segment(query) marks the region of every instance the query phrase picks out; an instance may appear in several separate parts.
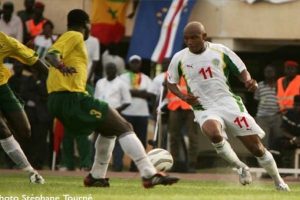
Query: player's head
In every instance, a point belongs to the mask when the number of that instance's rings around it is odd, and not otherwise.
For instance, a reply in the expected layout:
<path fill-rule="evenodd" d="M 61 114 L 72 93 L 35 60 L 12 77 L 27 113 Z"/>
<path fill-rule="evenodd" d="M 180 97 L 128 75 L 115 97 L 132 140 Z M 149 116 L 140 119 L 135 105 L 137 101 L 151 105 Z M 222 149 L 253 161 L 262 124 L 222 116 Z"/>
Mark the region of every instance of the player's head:
<path fill-rule="evenodd" d="M 68 13 L 67 20 L 67 25 L 69 29 L 75 30 L 79 31 L 83 33 L 85 41 L 88 38 L 90 29 L 89 18 L 88 14 L 84 11 L 80 9 L 73 9 Z"/>
<path fill-rule="evenodd" d="M 199 22 L 194 21 L 187 24 L 184 29 L 184 41 L 186 45 L 192 53 L 198 54 L 202 52 L 203 51 L 205 47 L 204 45 L 206 37 L 207 36 L 206 33 L 204 26 Z"/>

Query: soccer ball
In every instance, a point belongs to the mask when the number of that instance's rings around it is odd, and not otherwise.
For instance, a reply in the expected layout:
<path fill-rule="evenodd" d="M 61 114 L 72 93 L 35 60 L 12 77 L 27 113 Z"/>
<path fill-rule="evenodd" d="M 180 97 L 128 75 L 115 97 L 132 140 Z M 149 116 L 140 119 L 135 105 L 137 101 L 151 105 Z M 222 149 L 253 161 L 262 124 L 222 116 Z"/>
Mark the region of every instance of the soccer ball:
<path fill-rule="evenodd" d="M 167 150 L 159 148 L 155 148 L 148 152 L 147 154 L 151 162 L 158 171 L 163 171 L 163 172 L 167 171 L 171 169 L 173 165 L 173 158 L 172 156 Z"/>

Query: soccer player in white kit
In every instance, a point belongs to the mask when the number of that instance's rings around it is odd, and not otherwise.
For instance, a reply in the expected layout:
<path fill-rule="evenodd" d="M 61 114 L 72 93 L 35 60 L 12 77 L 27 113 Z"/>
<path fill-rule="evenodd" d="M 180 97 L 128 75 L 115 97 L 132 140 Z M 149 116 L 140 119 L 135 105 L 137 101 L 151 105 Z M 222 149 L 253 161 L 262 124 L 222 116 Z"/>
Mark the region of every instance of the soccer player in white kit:
<path fill-rule="evenodd" d="M 176 95 L 183 100 L 192 105 L 196 120 L 200 125 L 203 132 L 210 140 L 217 153 L 232 166 L 238 168 L 239 179 L 242 185 L 250 184 L 252 180 L 248 166 L 239 159 L 231 147 L 227 140 L 226 132 L 229 132 L 240 139 L 247 149 L 257 158 L 258 162 L 267 172 L 273 179 L 277 190 L 284 191 L 290 191 L 289 187 L 280 176 L 274 159 L 271 153 L 265 148 L 261 142 L 261 138 L 265 135 L 264 131 L 259 127 L 253 118 L 247 111 L 240 97 L 233 94 L 228 84 L 228 75 L 231 73 L 235 74 L 244 84 L 248 91 L 254 91 L 257 87 L 257 83 L 250 75 L 241 59 L 232 51 L 223 45 L 211 43 L 206 41 L 206 34 L 204 26 L 198 22 L 191 22 L 184 28 L 184 41 L 187 47 L 174 55 L 168 69 L 168 88 Z M 177 85 L 182 75 L 187 82 L 189 93 L 188 95 L 181 93 Z"/>

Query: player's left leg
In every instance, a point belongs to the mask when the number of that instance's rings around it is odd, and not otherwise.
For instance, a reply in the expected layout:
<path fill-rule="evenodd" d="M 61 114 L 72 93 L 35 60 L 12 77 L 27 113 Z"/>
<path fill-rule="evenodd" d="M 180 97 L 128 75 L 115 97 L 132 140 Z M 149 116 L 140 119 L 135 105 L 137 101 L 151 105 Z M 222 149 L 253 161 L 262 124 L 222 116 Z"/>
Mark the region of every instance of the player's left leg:
<path fill-rule="evenodd" d="M 95 187 L 109 187 L 109 183 L 107 177 L 106 179 L 106 175 L 109 163 L 115 143 L 115 137 L 109 137 L 101 136 L 99 133 L 95 142 L 95 153 L 94 160 L 90 174 L 86 177 L 84 181 L 84 185 L 88 187 L 92 186 Z"/>
<path fill-rule="evenodd" d="M 30 137 L 30 124 L 25 112 L 22 107 L 19 101 L 11 90 L 7 84 L 5 84 L 0 86 L 0 103 L 5 106 L 1 107 L 0 126 L 0 143 L 4 150 L 9 156 L 16 164 L 20 168 L 27 172 L 29 175 L 30 181 L 34 183 L 44 183 L 44 179 L 39 175 L 37 171 L 32 168 L 19 144 L 15 139 L 12 134 L 6 122 L 7 121 L 10 126 L 14 131 L 14 133 L 21 137 Z"/>
<path fill-rule="evenodd" d="M 55 93 L 48 96 L 48 107 L 52 114 L 53 114 L 62 121 L 66 129 L 76 133 L 76 129 L 78 129 L 77 134 L 89 134 L 91 130 L 101 133 L 102 138 L 99 139 L 96 146 L 96 151 L 98 151 L 97 157 L 94 162 L 97 162 L 91 172 L 92 173 L 99 177 L 104 177 L 105 174 L 96 174 L 96 167 L 100 167 L 101 163 L 106 165 L 101 166 L 107 170 L 107 160 L 111 155 L 114 143 L 114 140 L 108 138 L 112 136 L 117 136 L 121 146 L 125 153 L 127 153 L 137 166 L 139 170 L 143 180 L 144 187 L 148 188 L 160 184 L 164 185 L 176 183 L 179 179 L 177 178 L 158 173 L 148 157 L 142 144 L 133 131 L 131 124 L 126 121 L 115 109 L 109 107 L 107 103 L 97 100 L 90 96 L 80 93 Z M 108 187 L 105 182 L 109 181 L 104 178 L 97 179 L 90 174 L 85 179 L 84 184 L 87 186 L 93 186 Z M 105 148 L 101 148 L 102 144 Z M 104 182 L 103 184 L 99 182 Z"/>
<path fill-rule="evenodd" d="M 178 180 L 178 178 L 172 177 L 167 176 L 161 173 L 157 173 L 156 169 L 150 161 L 146 154 L 145 150 L 142 144 L 133 131 L 131 124 L 126 121 L 115 109 L 109 108 L 107 115 L 105 119 L 101 125 L 98 130 L 104 137 L 99 139 L 98 143 L 99 143 L 96 147 L 99 151 L 100 157 L 106 154 L 106 160 L 110 157 L 112 152 L 114 140 L 108 138 L 107 140 L 108 136 L 118 136 L 119 141 L 122 148 L 127 155 L 134 161 L 136 165 L 139 170 L 143 180 L 143 184 L 145 188 L 153 187 L 154 186 L 160 184 L 166 185 L 176 183 Z M 105 163 L 105 159 L 101 158 L 97 160 L 98 164 L 100 162 Z M 104 144 L 107 143 L 105 148 L 98 146 Z M 102 174 L 103 177 L 106 174 Z M 101 148 L 103 150 L 100 152 Z M 93 173 L 93 168 L 91 172 Z"/>
<path fill-rule="evenodd" d="M 0 143 L 3 149 L 12 160 L 17 166 L 19 168 L 27 172 L 29 175 L 30 182 L 35 183 L 43 184 L 45 182 L 42 176 L 40 176 L 36 170 L 34 170 L 24 153 L 19 144 L 15 139 L 11 133 L 4 120 L 1 116 L 0 118 Z"/>
<path fill-rule="evenodd" d="M 257 158 L 258 162 L 267 172 L 272 178 L 274 181 L 277 190 L 284 191 L 290 191 L 290 190 L 288 186 L 283 180 L 280 175 L 275 161 L 271 153 L 265 148 L 260 139 L 258 135 L 247 135 L 245 136 L 238 136 L 238 137 L 249 151 Z"/>

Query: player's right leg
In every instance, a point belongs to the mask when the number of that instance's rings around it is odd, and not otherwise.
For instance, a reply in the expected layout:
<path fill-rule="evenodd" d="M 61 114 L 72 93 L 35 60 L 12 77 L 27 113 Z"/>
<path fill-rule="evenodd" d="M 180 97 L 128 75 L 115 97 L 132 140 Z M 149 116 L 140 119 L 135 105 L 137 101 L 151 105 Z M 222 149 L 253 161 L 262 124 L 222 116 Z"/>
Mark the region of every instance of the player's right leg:
<path fill-rule="evenodd" d="M 218 155 L 228 162 L 232 167 L 236 167 L 238 169 L 239 179 L 240 183 L 243 185 L 249 184 L 252 182 L 252 178 L 250 173 L 249 168 L 246 164 L 241 161 L 233 150 L 231 146 L 227 141 L 227 140 L 223 138 L 222 133 L 222 126 L 221 119 L 217 120 L 216 116 L 215 119 L 208 119 L 203 122 L 201 127 L 203 132 L 210 140 Z"/>
<path fill-rule="evenodd" d="M 84 180 L 84 185 L 87 187 L 109 187 L 109 180 L 106 176 L 107 171 L 109 163 L 115 143 L 115 137 L 105 137 L 98 134 L 97 138 L 95 142 L 95 153 L 93 165 L 91 169 L 90 173 Z"/>
<path fill-rule="evenodd" d="M 114 146 L 110 143 L 114 143 L 114 140 L 110 139 L 106 139 L 110 136 L 117 136 L 121 146 L 124 151 L 135 163 L 142 177 L 143 184 L 145 188 L 150 188 L 156 185 L 170 185 L 177 182 L 179 179 L 175 177 L 168 176 L 162 173 L 157 173 L 157 171 L 147 156 L 144 148 L 142 144 L 133 131 L 132 127 L 115 109 L 109 108 L 106 118 L 103 122 L 99 128 L 99 133 L 100 131 L 102 136 L 99 140 L 101 144 L 106 144 L 108 148 L 102 148 L 98 144 L 96 148 L 100 148 L 103 150 L 99 158 L 102 159 L 101 156 L 104 155 L 110 156 Z M 97 171 L 91 170 L 92 175 Z M 101 162 L 98 158 L 98 163 Z M 97 162 L 96 159 L 95 157 L 95 162 Z"/>
<path fill-rule="evenodd" d="M 127 153 L 136 164 L 140 172 L 145 187 L 152 187 L 159 184 L 172 184 L 178 181 L 178 178 L 167 176 L 157 172 L 147 156 L 144 147 L 133 131 L 132 127 L 116 110 L 109 107 L 107 103 L 97 100 L 90 96 L 83 93 L 58 92 L 56 93 L 51 93 L 48 98 L 48 107 L 50 112 L 56 117 L 62 121 L 66 130 L 71 131 L 70 133 L 76 134 L 90 134 L 93 130 L 101 134 L 101 136 L 97 142 L 96 146 L 96 157 L 91 172 L 85 179 L 84 184 L 87 186 L 107 187 L 106 173 L 108 165 L 108 161 L 112 153 L 115 140 L 111 136 L 117 136 L 120 144 L 125 153 Z M 99 182 L 104 182 L 103 184 Z"/>

